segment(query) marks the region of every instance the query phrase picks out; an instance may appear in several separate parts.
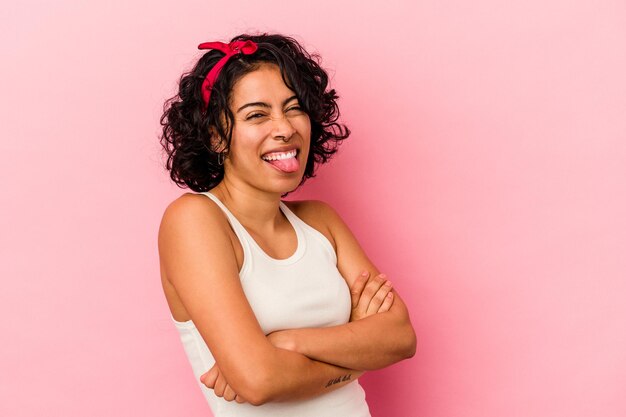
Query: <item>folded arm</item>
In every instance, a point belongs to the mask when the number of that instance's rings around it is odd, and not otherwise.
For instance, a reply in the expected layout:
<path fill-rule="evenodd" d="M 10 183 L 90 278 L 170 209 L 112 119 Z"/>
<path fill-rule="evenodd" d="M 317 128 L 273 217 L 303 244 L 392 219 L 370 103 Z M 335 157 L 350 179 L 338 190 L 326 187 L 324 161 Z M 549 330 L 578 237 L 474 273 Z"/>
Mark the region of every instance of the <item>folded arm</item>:
<path fill-rule="evenodd" d="M 392 306 L 389 311 L 370 315 L 359 320 L 336 326 L 320 328 L 309 328 L 291 329 L 275 332 L 270 335 L 275 341 L 276 345 L 301 353 L 313 359 L 334 364 L 339 366 L 362 370 L 373 370 L 383 368 L 395 363 L 413 356 L 415 352 L 415 336 L 410 323 L 404 317 L 406 308 L 399 296 L 395 294 Z"/>
<path fill-rule="evenodd" d="M 295 400 L 315 396 L 338 388 L 356 379 L 361 373 L 351 369 L 317 361 L 298 353 L 278 348 L 272 345 L 263 332 L 245 296 L 239 279 L 237 262 L 229 235 L 230 231 L 226 218 L 218 207 L 203 195 L 185 195 L 174 202 L 165 211 L 159 232 L 159 254 L 164 272 L 213 355 L 223 378 L 242 400 L 256 405 L 271 401 Z"/>
<path fill-rule="evenodd" d="M 348 368 L 363 370 L 379 369 L 413 356 L 416 349 L 416 338 L 406 306 L 398 294 L 392 290 L 393 302 L 388 311 L 377 314 L 364 314 L 365 318 L 355 320 L 355 309 L 362 308 L 354 297 L 354 292 L 363 282 L 361 271 L 365 270 L 370 278 L 361 298 L 370 301 L 385 282 L 387 277 L 379 275 L 379 271 L 368 258 L 347 226 L 331 207 L 321 202 L 313 202 L 313 209 L 326 219 L 327 231 L 336 250 L 338 261 L 338 268 L 353 292 L 353 314 L 350 322 L 343 325 L 321 328 L 305 328 L 284 330 L 273 335 L 279 343 L 310 358 Z"/>
<path fill-rule="evenodd" d="M 276 377 L 281 378 L 290 378 L 294 376 L 299 379 L 287 383 L 287 388 L 278 386 L 274 388 L 274 396 L 272 401 L 292 400 L 311 397 L 317 395 L 330 392 L 358 379 L 365 371 L 348 369 L 309 359 L 301 354 L 284 350 L 289 355 L 282 357 L 282 366 L 288 366 L 287 372 L 281 371 Z M 213 390 L 218 397 L 223 397 L 226 401 L 249 402 L 258 405 L 270 400 L 248 400 L 242 394 L 238 394 L 228 381 L 223 372 L 216 363 L 209 371 L 202 375 L 200 379 L 203 384 Z M 292 369 L 301 373 L 290 372 Z"/>

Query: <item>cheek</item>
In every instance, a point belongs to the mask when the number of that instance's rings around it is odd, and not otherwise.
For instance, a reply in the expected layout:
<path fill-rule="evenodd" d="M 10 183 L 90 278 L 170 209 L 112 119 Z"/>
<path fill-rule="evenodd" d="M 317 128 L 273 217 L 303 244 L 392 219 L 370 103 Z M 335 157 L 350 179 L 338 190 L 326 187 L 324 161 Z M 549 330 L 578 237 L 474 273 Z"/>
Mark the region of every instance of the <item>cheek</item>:
<path fill-rule="evenodd" d="M 304 122 L 303 137 L 308 147 L 310 148 L 311 142 L 311 124 L 309 119 L 307 116 L 305 123 Z"/>
<path fill-rule="evenodd" d="M 308 139 L 310 142 L 311 130 L 311 125 L 310 120 L 308 116 L 304 117 L 302 117 L 298 119 L 297 123 L 294 123 L 296 129 L 299 133 L 304 139 Z"/>
<path fill-rule="evenodd" d="M 247 149 L 251 149 L 255 146 L 258 146 L 262 140 L 264 133 L 257 127 L 246 127 L 244 128 L 234 129 L 231 143 L 231 147 L 234 147 L 241 151 L 245 151 Z"/>

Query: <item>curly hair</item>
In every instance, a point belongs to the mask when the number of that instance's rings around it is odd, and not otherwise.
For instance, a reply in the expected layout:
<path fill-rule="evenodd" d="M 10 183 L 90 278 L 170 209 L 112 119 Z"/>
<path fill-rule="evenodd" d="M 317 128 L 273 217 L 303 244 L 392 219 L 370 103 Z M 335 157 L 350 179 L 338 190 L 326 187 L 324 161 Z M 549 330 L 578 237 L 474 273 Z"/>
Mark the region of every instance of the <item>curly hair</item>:
<path fill-rule="evenodd" d="M 252 55 L 239 54 L 227 62 L 212 88 L 210 100 L 206 109 L 202 97 L 201 87 L 206 74 L 224 55 L 221 51 L 211 50 L 202 56 L 191 71 L 183 74 L 179 82 L 179 91 L 175 96 L 166 101 L 160 121 L 162 128 L 161 144 L 167 157 L 165 168 L 170 171 L 170 177 L 181 188 L 187 187 L 199 193 L 213 189 L 224 177 L 224 168 L 218 161 L 218 154 L 211 141 L 211 132 L 216 132 L 225 149 L 229 149 L 235 120 L 229 105 L 234 84 L 243 76 L 259 68 L 260 64 L 271 63 L 278 66 L 286 86 L 294 92 L 303 111 L 308 114 L 311 124 L 310 150 L 300 186 L 309 178 L 314 177 L 317 166 L 327 162 L 337 150 L 340 143 L 350 135 L 350 130 L 344 125 L 337 122 L 340 114 L 337 102 L 338 96 L 333 88 L 328 90 L 328 74 L 321 68 L 319 54 L 310 54 L 293 38 L 277 34 L 265 34 L 255 35 L 241 34 L 231 40 L 251 40 L 258 44 L 258 50 Z"/>

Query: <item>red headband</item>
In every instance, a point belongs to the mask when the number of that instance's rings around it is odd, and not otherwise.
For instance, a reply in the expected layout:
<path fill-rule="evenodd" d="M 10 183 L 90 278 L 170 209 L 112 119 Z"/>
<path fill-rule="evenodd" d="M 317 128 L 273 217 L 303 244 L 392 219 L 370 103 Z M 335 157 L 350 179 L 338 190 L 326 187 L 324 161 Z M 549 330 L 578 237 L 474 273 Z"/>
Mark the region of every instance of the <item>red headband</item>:
<path fill-rule="evenodd" d="M 202 85 L 202 95 L 205 106 L 205 110 L 208 105 L 212 88 L 219 74 L 224 66 L 231 57 L 240 53 L 247 55 L 254 53 L 258 49 L 258 45 L 254 42 L 250 40 L 244 41 L 235 41 L 228 44 L 220 42 L 206 42 L 199 45 L 197 49 L 217 49 L 225 54 L 212 68 L 208 73 L 205 78 Z"/>

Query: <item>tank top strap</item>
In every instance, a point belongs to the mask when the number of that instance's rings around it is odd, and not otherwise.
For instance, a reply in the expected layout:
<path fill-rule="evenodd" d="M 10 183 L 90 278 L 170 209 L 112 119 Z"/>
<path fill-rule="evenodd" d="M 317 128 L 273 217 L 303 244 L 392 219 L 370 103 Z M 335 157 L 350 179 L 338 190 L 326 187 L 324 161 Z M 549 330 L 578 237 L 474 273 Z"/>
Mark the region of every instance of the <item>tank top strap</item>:
<path fill-rule="evenodd" d="M 278 265 L 288 265 L 296 262 L 301 259 L 306 251 L 307 243 L 307 234 L 304 229 L 307 225 L 290 210 L 284 202 L 280 201 L 279 206 L 281 210 L 295 231 L 297 239 L 297 246 L 296 250 L 290 257 L 283 259 L 276 259 L 269 256 L 258 244 L 245 228 L 228 208 L 214 195 L 208 191 L 200 193 L 205 195 L 215 202 L 222 210 L 226 215 L 233 229 L 244 249 L 244 258 L 250 258 L 251 263 L 253 257 L 258 256 Z"/>
<path fill-rule="evenodd" d="M 279 205 L 282 211 L 285 215 L 296 231 L 301 230 L 303 221 L 293 213 L 283 201 L 279 201 Z"/>
<path fill-rule="evenodd" d="M 314 239 L 325 248 L 335 264 L 337 263 L 337 256 L 334 248 L 326 236 L 308 224 L 294 213 L 282 200 L 280 205 L 284 214 L 290 221 L 296 231 L 306 237 L 306 239 L 310 238 Z"/>

